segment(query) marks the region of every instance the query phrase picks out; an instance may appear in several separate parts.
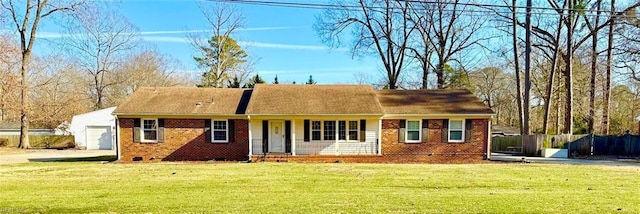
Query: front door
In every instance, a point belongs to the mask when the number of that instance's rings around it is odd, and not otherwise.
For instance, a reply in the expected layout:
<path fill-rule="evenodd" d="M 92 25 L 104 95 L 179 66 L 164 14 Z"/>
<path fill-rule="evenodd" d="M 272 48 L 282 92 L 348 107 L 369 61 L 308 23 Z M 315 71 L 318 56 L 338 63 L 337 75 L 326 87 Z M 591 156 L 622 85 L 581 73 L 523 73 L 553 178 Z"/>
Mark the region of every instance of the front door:
<path fill-rule="evenodd" d="M 270 132 L 269 151 L 271 152 L 280 153 L 284 153 L 285 151 L 284 130 L 283 122 L 281 121 L 272 121 L 270 124 Z"/>

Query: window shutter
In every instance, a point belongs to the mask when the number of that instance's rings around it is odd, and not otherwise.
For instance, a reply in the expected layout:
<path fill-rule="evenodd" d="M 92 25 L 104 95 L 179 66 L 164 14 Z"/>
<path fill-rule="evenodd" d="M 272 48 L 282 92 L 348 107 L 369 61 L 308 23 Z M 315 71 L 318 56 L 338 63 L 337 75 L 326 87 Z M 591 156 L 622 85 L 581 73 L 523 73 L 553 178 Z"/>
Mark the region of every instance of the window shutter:
<path fill-rule="evenodd" d="M 211 119 L 205 119 L 204 122 L 204 133 L 206 141 L 207 142 L 212 142 L 211 122 Z"/>
<path fill-rule="evenodd" d="M 467 142 L 471 141 L 472 137 L 472 120 L 470 119 L 465 119 L 465 141 Z"/>
<path fill-rule="evenodd" d="M 304 120 L 304 135 L 303 133 L 304 138 L 304 142 L 309 142 L 310 140 L 310 120 Z"/>
<path fill-rule="evenodd" d="M 228 130 L 228 141 L 229 143 L 234 142 L 235 138 L 234 134 L 235 126 L 235 120 L 228 120 L 227 128 Z"/>
<path fill-rule="evenodd" d="M 398 142 L 403 143 L 405 142 L 406 126 L 406 120 L 399 120 L 398 140 Z"/>
<path fill-rule="evenodd" d="M 141 119 L 139 118 L 135 118 L 134 121 L 134 129 L 133 134 L 134 142 L 141 142 Z"/>
<path fill-rule="evenodd" d="M 158 119 L 158 142 L 161 143 L 165 141 L 164 134 L 164 129 L 165 125 L 164 123 L 164 119 Z"/>
<path fill-rule="evenodd" d="M 449 121 L 448 119 L 444 119 L 443 121 L 442 132 L 442 141 L 443 143 L 447 143 L 448 141 L 448 132 L 449 134 L 448 129 Z"/>
<path fill-rule="evenodd" d="M 285 122 L 285 152 L 287 153 L 291 153 L 291 121 L 287 120 Z"/>
<path fill-rule="evenodd" d="M 422 142 L 428 143 L 429 130 L 428 127 L 428 121 L 427 119 L 423 119 L 422 122 Z"/>
<path fill-rule="evenodd" d="M 360 142 L 366 142 L 366 121 L 365 119 L 361 119 L 360 122 Z"/>
<path fill-rule="evenodd" d="M 262 149 L 264 154 L 268 153 L 268 135 L 269 137 L 268 129 L 269 131 L 268 124 L 268 120 L 263 120 L 262 123 L 262 134 L 263 142 Z"/>

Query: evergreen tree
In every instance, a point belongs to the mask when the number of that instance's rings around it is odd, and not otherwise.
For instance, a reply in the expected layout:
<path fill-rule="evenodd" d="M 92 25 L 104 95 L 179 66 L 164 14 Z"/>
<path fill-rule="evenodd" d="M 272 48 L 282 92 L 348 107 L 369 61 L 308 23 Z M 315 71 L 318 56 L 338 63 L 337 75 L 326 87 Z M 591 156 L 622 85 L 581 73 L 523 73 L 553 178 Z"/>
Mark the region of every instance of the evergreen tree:
<path fill-rule="evenodd" d="M 307 80 L 306 84 L 311 85 L 318 83 L 313 79 L 312 75 L 310 75 L 308 81 Z"/>
<path fill-rule="evenodd" d="M 279 84 L 278 78 L 276 74 L 273 84 Z"/>
<path fill-rule="evenodd" d="M 226 36 L 218 36 L 220 35 L 211 37 L 206 45 L 199 48 L 203 55 L 199 57 L 193 57 L 199 66 L 206 69 L 202 76 L 201 84 L 198 84 L 198 87 L 215 87 L 219 88 L 222 87 L 224 82 L 229 79 L 228 72 L 237 66 L 247 61 L 247 54 L 233 38 Z"/>
<path fill-rule="evenodd" d="M 231 80 L 227 80 L 227 87 L 230 88 L 240 88 L 241 86 L 241 84 L 238 78 L 239 77 L 235 77 Z"/>
<path fill-rule="evenodd" d="M 257 73 L 255 76 L 248 80 L 248 82 L 242 87 L 245 88 L 255 88 L 253 87 L 257 84 L 262 84 L 266 83 Z"/>

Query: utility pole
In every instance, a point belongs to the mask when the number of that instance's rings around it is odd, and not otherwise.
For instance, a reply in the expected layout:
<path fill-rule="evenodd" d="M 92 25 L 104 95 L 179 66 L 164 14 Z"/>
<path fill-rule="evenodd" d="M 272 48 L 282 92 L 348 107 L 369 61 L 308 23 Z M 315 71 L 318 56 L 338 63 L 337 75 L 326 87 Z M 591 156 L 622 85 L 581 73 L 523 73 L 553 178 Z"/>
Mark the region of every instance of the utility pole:
<path fill-rule="evenodd" d="M 531 71 L 531 32 L 532 28 L 531 23 L 532 0 L 527 0 L 526 7 L 526 31 L 525 62 L 524 85 L 524 101 L 523 106 L 524 110 L 523 129 L 524 134 L 527 135 L 531 134 L 530 121 L 529 123 L 530 117 L 530 101 L 531 81 L 530 77 Z"/>

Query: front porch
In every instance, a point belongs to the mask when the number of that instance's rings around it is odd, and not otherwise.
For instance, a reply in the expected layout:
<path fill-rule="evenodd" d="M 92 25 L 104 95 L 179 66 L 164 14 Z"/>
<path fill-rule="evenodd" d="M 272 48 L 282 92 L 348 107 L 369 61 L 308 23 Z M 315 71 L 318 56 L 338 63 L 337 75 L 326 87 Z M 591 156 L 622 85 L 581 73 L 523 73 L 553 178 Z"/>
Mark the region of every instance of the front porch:
<path fill-rule="evenodd" d="M 269 149 L 270 145 L 268 140 L 258 139 L 252 139 L 252 146 L 251 150 L 253 155 L 265 155 L 263 154 L 272 155 L 289 155 L 293 156 L 302 155 L 375 155 L 380 154 L 378 150 L 379 143 L 378 139 L 371 142 L 326 142 L 322 141 L 318 142 L 305 142 L 301 139 L 291 141 L 291 144 L 285 144 L 285 152 L 277 151 L 270 151 Z"/>
<path fill-rule="evenodd" d="M 379 141 L 380 125 L 380 119 L 357 119 L 349 117 L 345 118 L 318 118 L 306 119 L 266 118 L 262 120 L 256 120 L 252 118 L 250 128 L 250 156 L 259 156 L 264 157 L 268 155 L 273 155 L 277 157 L 308 156 L 358 156 L 362 155 L 375 156 L 381 154 L 381 145 Z"/>

